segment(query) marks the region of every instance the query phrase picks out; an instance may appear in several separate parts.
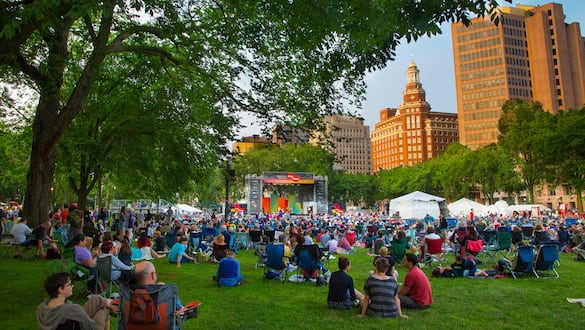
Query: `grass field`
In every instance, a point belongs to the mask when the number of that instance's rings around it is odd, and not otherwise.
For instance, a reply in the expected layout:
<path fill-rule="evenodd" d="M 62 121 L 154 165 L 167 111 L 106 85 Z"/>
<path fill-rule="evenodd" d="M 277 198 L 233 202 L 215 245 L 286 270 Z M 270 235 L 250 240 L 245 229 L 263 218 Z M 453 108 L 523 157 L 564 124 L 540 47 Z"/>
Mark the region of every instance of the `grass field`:
<path fill-rule="evenodd" d="M 411 319 L 389 319 L 357 318 L 358 310 L 336 311 L 328 309 L 326 302 L 327 286 L 318 287 L 313 283 L 294 283 L 263 279 L 263 271 L 254 267 L 256 258 L 251 251 L 240 251 L 238 258 L 241 262 L 243 274 L 248 283 L 240 287 L 226 288 L 217 287 L 210 277 L 215 274 L 216 264 L 185 265 L 179 268 L 163 259 L 154 260 L 160 281 L 178 284 L 181 300 L 185 303 L 192 300 L 200 300 L 202 304 L 198 318 L 188 321 L 184 329 L 379 329 L 383 328 L 418 329 L 581 329 L 585 329 L 585 309 L 577 304 L 569 304 L 565 298 L 585 297 L 584 278 L 585 262 L 575 262 L 570 254 L 561 255 L 560 278 L 536 278 L 526 275 L 517 280 L 511 278 L 495 279 L 440 278 L 431 280 L 435 303 L 428 311 L 404 311 Z M 15 260 L 4 258 L 0 260 L 0 323 L 3 329 L 36 329 L 35 312 L 36 308 L 46 295 L 42 287 L 43 279 L 56 268 L 55 261 Z M 356 254 L 349 256 L 352 262 L 351 274 L 357 287 L 360 291 L 371 267 L 372 257 L 367 256 L 365 249 L 359 249 Z M 397 268 L 400 274 L 399 283 L 404 279 L 406 269 L 401 265 Z M 331 260 L 330 270 L 337 270 L 337 260 Z M 425 269 L 426 274 L 430 274 L 430 269 Z M 117 328 L 112 320 L 112 329 Z"/>

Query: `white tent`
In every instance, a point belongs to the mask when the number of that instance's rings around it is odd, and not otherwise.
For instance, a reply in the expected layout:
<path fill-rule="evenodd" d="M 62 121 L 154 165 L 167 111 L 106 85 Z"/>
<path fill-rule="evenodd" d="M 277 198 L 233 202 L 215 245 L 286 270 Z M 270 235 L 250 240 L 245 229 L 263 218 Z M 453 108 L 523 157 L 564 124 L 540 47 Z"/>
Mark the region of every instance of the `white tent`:
<path fill-rule="evenodd" d="M 525 212 L 538 210 L 540 212 L 549 212 L 552 210 L 551 209 L 541 204 L 528 204 L 524 205 L 513 205 L 509 206 L 508 211 L 511 213 L 515 212 L 514 211 L 518 212 L 525 211 Z"/>
<path fill-rule="evenodd" d="M 411 193 L 391 200 L 390 203 L 390 214 L 395 214 L 397 211 L 403 219 L 423 219 L 428 214 L 437 219 L 441 213 L 441 209 L 446 208 L 444 198 L 435 196 L 420 191 L 416 191 Z"/>
<path fill-rule="evenodd" d="M 489 206 L 485 208 L 484 215 L 489 214 L 495 214 L 499 216 L 500 215 L 509 216 L 513 213 L 509 210 L 509 206 L 507 202 L 503 200 L 498 200 L 495 204 L 489 205 Z"/>
<path fill-rule="evenodd" d="M 450 204 L 448 204 L 448 208 L 451 216 L 458 217 L 468 217 L 472 208 L 474 210 L 474 214 L 480 215 L 484 213 L 485 207 L 484 205 L 468 199 L 466 198 L 462 198 Z"/>
<path fill-rule="evenodd" d="M 177 204 L 175 205 L 177 206 L 173 207 L 173 211 L 177 212 L 181 215 L 185 215 L 190 216 L 199 213 L 203 212 L 202 210 L 191 206 L 186 204 Z"/>

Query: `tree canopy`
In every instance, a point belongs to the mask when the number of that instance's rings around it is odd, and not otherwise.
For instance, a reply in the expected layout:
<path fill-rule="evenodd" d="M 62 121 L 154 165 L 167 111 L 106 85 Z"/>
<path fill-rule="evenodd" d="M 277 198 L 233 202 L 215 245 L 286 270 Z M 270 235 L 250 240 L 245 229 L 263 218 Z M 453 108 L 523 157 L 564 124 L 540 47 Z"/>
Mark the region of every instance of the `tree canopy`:
<path fill-rule="evenodd" d="M 107 62 L 125 63 L 124 54 L 131 53 L 150 58 L 157 58 L 169 67 L 178 67 L 190 73 L 188 85 L 194 96 L 189 102 L 215 109 L 215 116 L 234 118 L 241 112 L 254 113 L 263 127 L 272 122 L 309 126 L 322 115 L 341 111 L 347 102 L 360 103 L 364 90 L 363 76 L 366 72 L 384 67 L 393 57 L 401 39 L 414 40 L 423 35 L 437 34 L 441 23 L 455 21 L 468 22 L 469 15 L 493 13 L 498 3 L 494 0 L 466 0 L 433 2 L 402 0 L 390 0 L 341 2 L 332 0 L 314 1 L 164 0 L 104 0 L 100 1 L 48 0 L 3 0 L 0 5 L 0 75 L 4 81 L 36 90 L 38 97 L 32 129 L 32 142 L 30 164 L 27 176 L 25 215 L 35 224 L 45 217 L 48 208 L 49 192 L 55 169 L 57 144 L 76 117 L 83 111 L 93 87 L 105 75 L 100 75 Z M 217 136 L 225 140 L 229 135 L 218 132 Z"/>

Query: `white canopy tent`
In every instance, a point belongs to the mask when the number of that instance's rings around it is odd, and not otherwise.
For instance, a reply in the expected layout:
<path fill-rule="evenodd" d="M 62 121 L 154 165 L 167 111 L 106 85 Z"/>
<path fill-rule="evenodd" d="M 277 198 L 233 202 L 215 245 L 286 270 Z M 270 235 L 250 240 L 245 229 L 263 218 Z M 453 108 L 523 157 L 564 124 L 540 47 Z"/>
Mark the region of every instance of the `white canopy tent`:
<path fill-rule="evenodd" d="M 509 206 L 508 210 L 510 214 L 513 214 L 513 212 L 532 212 L 532 217 L 538 216 L 544 212 L 551 212 L 551 209 L 541 204 L 527 204 L 523 205 L 513 205 Z"/>
<path fill-rule="evenodd" d="M 397 211 L 403 219 L 423 219 L 428 214 L 437 219 L 443 209 L 446 213 L 446 204 L 444 198 L 432 195 L 420 191 L 416 191 L 409 194 L 390 200 L 390 209 L 389 207 L 390 214 L 395 214 Z"/>
<path fill-rule="evenodd" d="M 486 207 L 483 214 L 485 215 L 492 214 L 508 216 L 509 216 L 513 213 L 509 210 L 509 206 L 507 202 L 503 200 L 500 200 L 495 203 Z"/>
<path fill-rule="evenodd" d="M 451 216 L 456 217 L 467 217 L 472 209 L 474 210 L 474 214 L 478 214 L 479 215 L 483 214 L 486 207 L 485 205 L 473 201 L 466 198 L 462 198 L 450 204 L 448 204 L 448 208 Z"/>
<path fill-rule="evenodd" d="M 181 215 L 190 216 L 194 215 L 198 213 L 204 212 L 200 209 L 186 204 L 176 204 L 176 206 L 172 207 L 173 211 Z"/>

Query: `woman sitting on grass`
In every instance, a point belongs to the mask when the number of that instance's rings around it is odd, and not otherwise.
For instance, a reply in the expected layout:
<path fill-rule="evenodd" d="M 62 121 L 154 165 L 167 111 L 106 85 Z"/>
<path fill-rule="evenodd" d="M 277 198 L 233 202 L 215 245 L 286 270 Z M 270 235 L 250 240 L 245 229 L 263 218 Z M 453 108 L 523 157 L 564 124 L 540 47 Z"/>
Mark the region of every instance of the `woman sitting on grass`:
<path fill-rule="evenodd" d="M 348 273 L 350 268 L 350 262 L 348 258 L 344 257 L 339 257 L 338 262 L 338 271 L 332 273 L 329 283 L 328 300 L 328 306 L 333 309 L 338 309 L 342 310 L 351 309 L 354 303 L 357 307 L 364 297 L 362 293 L 355 289 L 353 279 Z"/>
<path fill-rule="evenodd" d="M 362 310 L 358 317 L 370 316 L 375 317 L 394 317 L 398 316 L 409 319 L 407 315 L 402 314 L 401 306 L 398 294 L 398 285 L 394 277 L 386 275 L 389 269 L 389 264 L 387 258 L 380 258 L 376 261 L 374 274 L 367 279 L 364 285 L 365 296 L 361 303 Z"/>
<path fill-rule="evenodd" d="M 68 273 L 56 273 L 50 276 L 45 280 L 44 287 L 50 298 L 40 304 L 37 309 L 36 314 L 37 322 L 40 329 L 45 330 L 52 330 L 61 327 L 65 327 L 86 330 L 101 329 L 109 329 L 109 309 L 112 301 L 101 296 L 95 295 L 90 297 L 83 307 L 65 300 L 72 296 L 73 286 L 71 279 Z"/>

